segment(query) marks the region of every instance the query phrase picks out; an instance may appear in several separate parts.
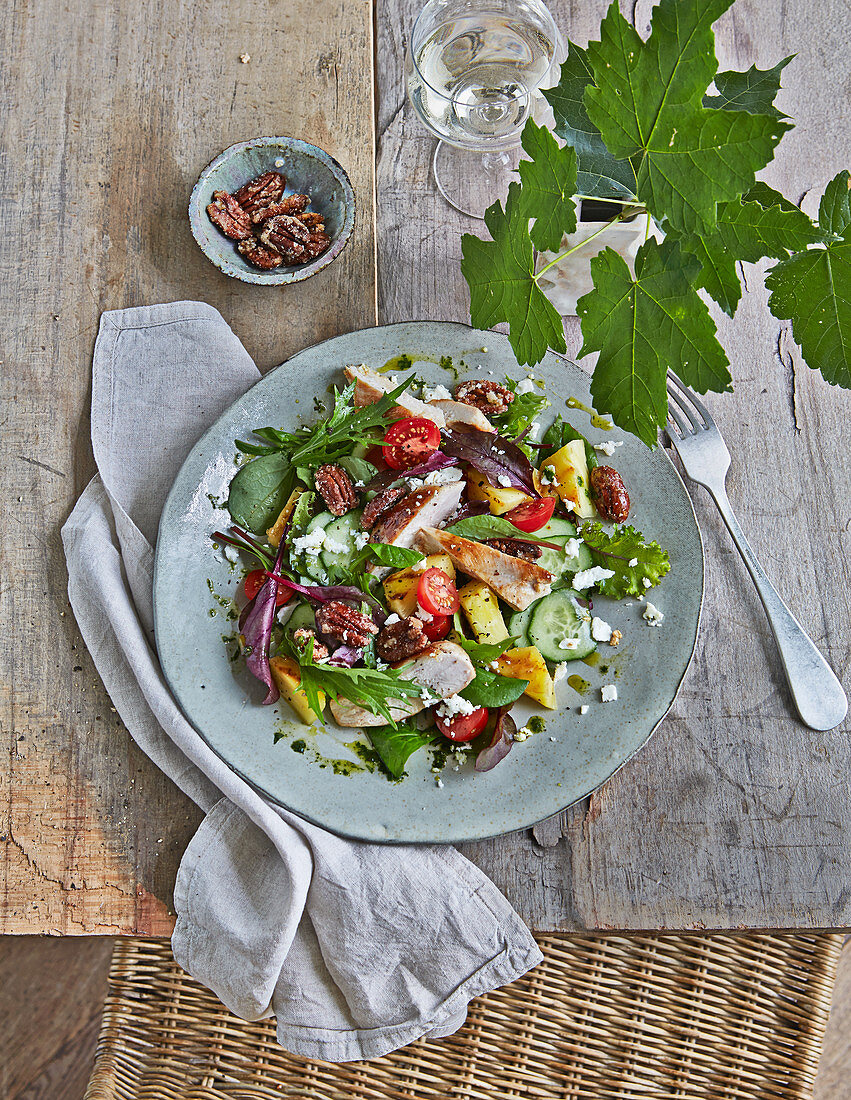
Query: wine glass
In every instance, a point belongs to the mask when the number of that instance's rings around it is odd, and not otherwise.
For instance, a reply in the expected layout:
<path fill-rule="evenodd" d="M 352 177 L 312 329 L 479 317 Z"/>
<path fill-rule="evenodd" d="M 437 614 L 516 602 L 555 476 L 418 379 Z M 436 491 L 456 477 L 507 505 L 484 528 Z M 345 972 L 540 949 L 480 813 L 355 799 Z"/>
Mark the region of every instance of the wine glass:
<path fill-rule="evenodd" d="M 562 43 L 551 14 L 540 0 L 429 0 L 413 25 L 406 57 L 406 74 L 409 99 L 423 123 L 439 139 L 432 159 L 436 186 L 448 203 L 463 213 L 479 218 L 494 200 L 504 197 L 518 161 L 521 133 L 529 116 L 538 118 L 549 110 L 540 90 L 551 85 Z"/>

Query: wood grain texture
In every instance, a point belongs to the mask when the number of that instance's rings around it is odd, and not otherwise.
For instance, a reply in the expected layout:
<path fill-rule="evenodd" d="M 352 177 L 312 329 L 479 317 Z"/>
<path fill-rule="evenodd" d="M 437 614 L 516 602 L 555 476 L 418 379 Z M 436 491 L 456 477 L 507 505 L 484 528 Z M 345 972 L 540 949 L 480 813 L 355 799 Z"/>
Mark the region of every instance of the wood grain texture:
<path fill-rule="evenodd" d="M 243 0 L 225 5 L 202 3 L 74 4 L 35 0 L 10 8 L 0 30 L 2 56 L 0 201 L 5 229 L 0 246 L 2 441 L 5 504 L 0 559 L 0 932 L 167 934 L 171 926 L 170 895 L 178 860 L 200 817 L 194 806 L 137 750 L 110 705 L 68 610 L 59 528 L 93 472 L 88 427 L 90 359 L 99 316 L 106 309 L 197 297 L 217 306 L 263 370 L 308 344 L 375 322 L 373 56 L 370 0 L 287 0 L 261 9 Z M 186 215 L 190 190 L 203 166 L 229 144 L 251 136 L 289 134 L 317 144 L 339 159 L 350 174 L 360 207 L 355 234 L 338 260 L 308 282 L 284 288 L 262 288 L 231 281 L 209 263 L 191 238 Z"/>
<path fill-rule="evenodd" d="M 703 628 L 694 662 L 674 708 L 645 748 L 593 797 L 527 832 L 464 847 L 536 929 L 666 929 L 770 927 L 841 927 L 851 925 L 851 806 L 846 795 L 851 756 L 848 727 L 816 734 L 797 723 L 765 617 L 752 586 L 707 496 L 695 486 L 694 501 L 706 548 L 707 572 Z M 727 488 L 745 529 L 784 598 L 849 686 L 849 510 L 851 394 L 830 387 L 804 365 L 787 326 L 769 315 L 759 271 L 747 266 L 748 292 L 733 322 L 721 317 L 720 335 L 732 363 L 736 392 L 707 400 L 735 457 Z M 483 233 L 483 227 L 446 206 L 428 175 L 433 143 L 405 101 L 401 73 L 405 36 L 420 6 L 418 0 L 378 0 L 379 141 L 377 176 L 380 316 L 385 323 L 416 317 L 468 321 L 468 297 L 459 267 L 461 232 Z M 851 135 L 851 19 L 847 0 L 832 0 L 816 8 L 802 0 L 739 0 L 715 27 L 721 68 L 767 67 L 792 52 L 799 56 L 786 70 L 779 106 L 798 121 L 764 178 L 796 201 L 807 191 L 818 195 L 828 180 L 848 163 Z M 607 2 L 552 0 L 550 6 L 562 31 L 582 45 L 596 29 Z M 642 34 L 647 30 L 650 3 L 626 4 Z M 569 351 L 580 347 L 577 322 L 567 322 Z"/>

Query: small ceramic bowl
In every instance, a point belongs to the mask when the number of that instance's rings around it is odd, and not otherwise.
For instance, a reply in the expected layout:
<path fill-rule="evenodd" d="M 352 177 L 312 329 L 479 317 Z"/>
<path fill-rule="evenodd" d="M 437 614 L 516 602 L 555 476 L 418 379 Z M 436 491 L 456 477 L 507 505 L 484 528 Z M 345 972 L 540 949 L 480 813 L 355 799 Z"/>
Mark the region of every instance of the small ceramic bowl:
<path fill-rule="evenodd" d="M 232 145 L 213 160 L 202 172 L 192 192 L 189 208 L 189 217 L 193 236 L 209 260 L 227 275 L 254 284 L 275 285 L 303 281 L 329 265 L 346 245 L 353 229 L 355 217 L 355 197 L 347 173 L 337 161 L 318 147 L 291 137 L 262 137 Z M 286 194 L 303 193 L 310 196 L 310 209 L 323 215 L 326 232 L 332 241 L 330 247 L 313 261 L 295 266 L 282 266 L 271 271 L 263 271 L 250 265 L 236 249 L 236 243 L 223 235 L 211 221 L 206 210 L 214 191 L 221 190 L 233 193 L 251 179 L 269 170 L 280 171 L 286 178 Z"/>

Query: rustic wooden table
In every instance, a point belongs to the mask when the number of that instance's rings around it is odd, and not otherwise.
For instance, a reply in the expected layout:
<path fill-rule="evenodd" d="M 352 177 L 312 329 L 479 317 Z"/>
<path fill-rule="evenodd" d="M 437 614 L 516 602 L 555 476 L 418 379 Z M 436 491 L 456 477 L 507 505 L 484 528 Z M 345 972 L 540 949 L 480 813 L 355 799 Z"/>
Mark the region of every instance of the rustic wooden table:
<path fill-rule="evenodd" d="M 0 116 L 6 146 L 0 159 L 3 427 L 5 499 L 0 575 L 0 716 L 4 745 L 0 814 L 0 932 L 167 934 L 171 929 L 170 891 L 181 854 L 200 814 L 135 747 L 113 710 L 82 643 L 67 604 L 59 527 L 93 471 L 88 434 L 89 369 L 101 310 L 181 298 L 201 298 L 218 307 L 263 370 L 318 339 L 367 325 L 413 318 L 467 320 L 467 296 L 458 266 L 461 232 L 480 229 L 441 202 L 428 175 L 432 144 L 406 104 L 401 73 L 405 39 L 421 0 L 287 0 L 263 12 L 243 0 L 228 6 L 143 0 L 135 6 L 34 0 L 14 7 L 0 30 L 4 64 Z M 594 796 L 531 831 L 465 847 L 536 929 L 851 927 L 851 801 L 846 797 L 851 751 L 848 728 L 814 734 L 796 722 L 761 606 L 705 494 L 693 494 L 708 557 L 705 615 L 696 657 L 675 706 L 645 749 Z M 735 457 L 728 488 L 745 527 L 781 592 L 847 683 L 849 660 L 849 394 L 829 387 L 803 364 L 786 327 L 768 315 L 761 281 L 748 269 L 749 289 L 734 321 L 720 326 L 736 378 L 736 393 L 708 399 Z M 337 263 L 304 285 L 268 291 L 232 282 L 209 266 L 189 234 L 184 210 L 194 180 L 206 161 L 236 139 L 285 132 L 318 143 L 347 165 L 361 205 L 355 239 Z M 798 121 L 765 177 L 808 209 L 851 150 L 851 8 L 846 0 L 814 6 L 802 0 L 739 0 L 716 26 L 722 67 L 766 66 L 795 51 L 778 104 Z M 584 43 L 604 12 L 604 0 L 552 0 L 561 30 Z M 633 13 L 640 31 L 648 22 L 650 4 L 639 0 Z M 568 323 L 569 345 L 578 348 L 578 332 Z"/>

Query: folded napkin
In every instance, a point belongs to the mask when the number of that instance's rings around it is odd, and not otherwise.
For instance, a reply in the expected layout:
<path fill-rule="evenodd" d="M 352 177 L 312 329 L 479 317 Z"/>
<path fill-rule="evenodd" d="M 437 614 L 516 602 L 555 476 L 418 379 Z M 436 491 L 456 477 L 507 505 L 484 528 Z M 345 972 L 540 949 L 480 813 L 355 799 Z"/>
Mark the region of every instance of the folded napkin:
<path fill-rule="evenodd" d="M 424 1035 L 446 1036 L 462 1025 L 469 999 L 517 978 L 542 959 L 533 937 L 494 884 L 450 846 L 390 846 L 342 839 L 262 799 L 211 751 L 176 706 L 160 670 L 154 645 L 152 591 L 153 551 L 161 507 L 184 457 L 211 422 L 260 377 L 255 365 L 216 309 L 198 302 L 176 303 L 103 313 L 94 353 L 91 432 L 97 471 L 62 530 L 69 573 L 69 597 L 85 641 L 120 716 L 138 745 L 207 814 L 182 859 L 175 886 L 176 926 L 172 941 L 176 961 L 217 995 L 232 1012 L 248 1021 L 276 1015 L 278 1041 L 294 1054 L 338 1062 L 377 1057 Z"/>

